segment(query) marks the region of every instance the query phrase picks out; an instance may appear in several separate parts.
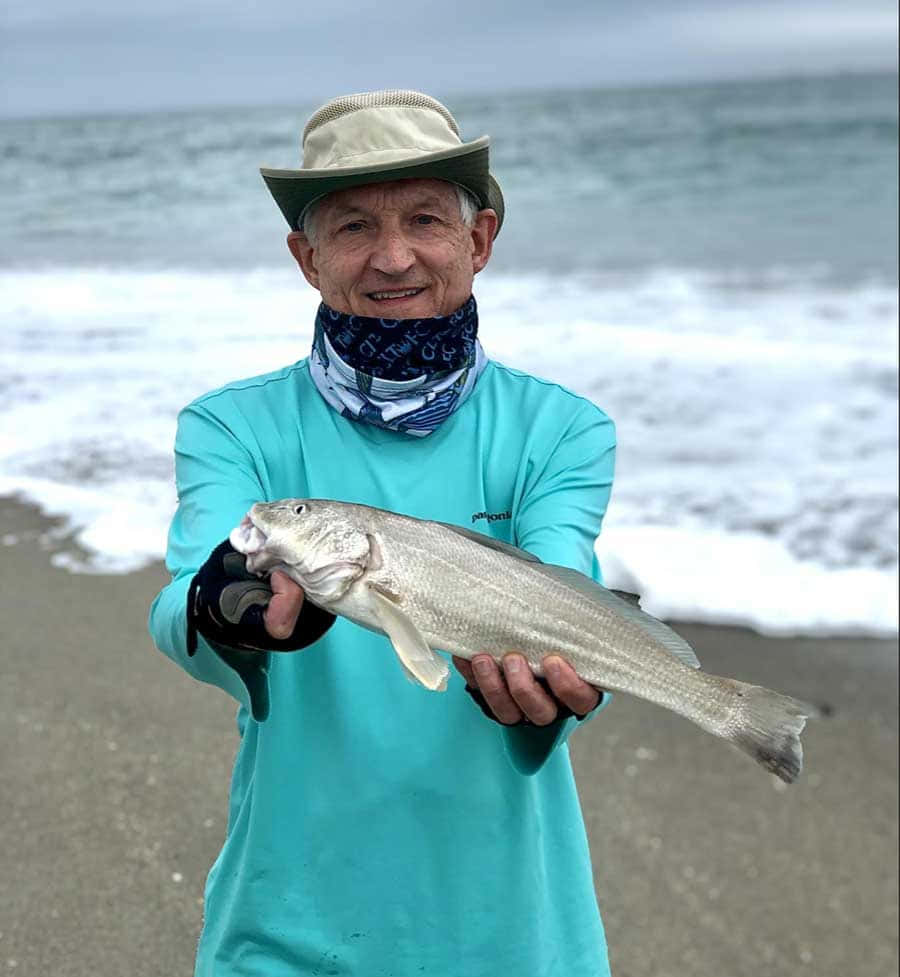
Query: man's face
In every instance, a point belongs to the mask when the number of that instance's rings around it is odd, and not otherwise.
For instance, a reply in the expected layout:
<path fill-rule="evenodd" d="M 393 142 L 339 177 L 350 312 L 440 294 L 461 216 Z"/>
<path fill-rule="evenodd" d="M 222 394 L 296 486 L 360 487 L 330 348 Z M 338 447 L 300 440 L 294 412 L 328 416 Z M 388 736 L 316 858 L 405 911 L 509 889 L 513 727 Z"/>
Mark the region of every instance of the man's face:
<path fill-rule="evenodd" d="M 288 244 L 309 282 L 319 290 L 325 303 L 339 312 L 384 318 L 415 318 L 445 315 L 457 310 L 471 295 L 473 277 L 489 260 L 497 219 L 493 210 L 480 210 L 472 229 L 465 226 L 460 218 L 458 198 L 452 184 L 434 179 L 412 179 L 357 187 L 331 194 L 318 205 L 315 220 L 315 246 L 299 231 L 289 235 Z"/>

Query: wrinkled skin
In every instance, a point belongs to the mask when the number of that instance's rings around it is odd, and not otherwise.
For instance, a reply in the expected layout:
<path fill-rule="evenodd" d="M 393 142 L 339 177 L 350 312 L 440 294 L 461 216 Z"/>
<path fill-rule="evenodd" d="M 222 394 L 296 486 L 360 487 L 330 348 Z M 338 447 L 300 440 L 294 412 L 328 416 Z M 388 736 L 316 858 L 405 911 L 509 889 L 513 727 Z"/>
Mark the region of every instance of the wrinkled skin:
<path fill-rule="evenodd" d="M 320 292 L 325 303 L 341 312 L 385 318 L 417 318 L 451 314 L 471 296 L 474 275 L 483 269 L 490 258 L 497 219 L 494 210 L 480 210 L 471 229 L 461 221 L 456 191 L 446 181 L 415 179 L 353 188 L 329 195 L 317 206 L 315 246 L 300 231 L 288 235 L 288 246 L 310 284 Z M 417 290 L 415 295 L 399 294 L 408 290 Z"/>

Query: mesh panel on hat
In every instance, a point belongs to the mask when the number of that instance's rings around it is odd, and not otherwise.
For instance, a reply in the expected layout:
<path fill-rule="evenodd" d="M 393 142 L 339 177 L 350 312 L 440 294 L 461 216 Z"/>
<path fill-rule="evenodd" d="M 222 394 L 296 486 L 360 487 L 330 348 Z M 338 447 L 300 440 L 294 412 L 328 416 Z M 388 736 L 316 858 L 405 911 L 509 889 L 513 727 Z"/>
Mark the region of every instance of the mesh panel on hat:
<path fill-rule="evenodd" d="M 460 138 L 460 134 L 456 121 L 447 109 L 440 102 L 422 93 L 409 90 L 387 90 L 341 96 L 329 102 L 316 111 L 306 124 L 303 135 L 304 142 L 309 134 L 318 127 L 352 112 L 373 107 L 406 107 L 425 108 L 439 113 L 447 122 L 453 132 Z"/>

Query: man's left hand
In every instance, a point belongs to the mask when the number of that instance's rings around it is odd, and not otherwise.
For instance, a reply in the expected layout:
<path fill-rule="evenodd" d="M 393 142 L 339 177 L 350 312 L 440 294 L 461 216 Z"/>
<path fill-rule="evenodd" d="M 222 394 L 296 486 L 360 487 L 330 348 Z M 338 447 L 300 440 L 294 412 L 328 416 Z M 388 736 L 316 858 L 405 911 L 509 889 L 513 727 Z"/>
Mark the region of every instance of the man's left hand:
<path fill-rule="evenodd" d="M 600 691 L 582 680 L 571 666 L 556 654 L 543 658 L 542 666 L 547 688 L 540 684 L 523 656 L 513 652 L 503 657 L 502 669 L 490 655 L 477 655 L 470 661 L 453 656 L 453 663 L 470 688 L 479 691 L 495 719 L 503 725 L 514 725 L 526 720 L 535 725 L 544 726 L 554 721 L 561 714 L 583 717 L 597 706 L 600 700 Z"/>

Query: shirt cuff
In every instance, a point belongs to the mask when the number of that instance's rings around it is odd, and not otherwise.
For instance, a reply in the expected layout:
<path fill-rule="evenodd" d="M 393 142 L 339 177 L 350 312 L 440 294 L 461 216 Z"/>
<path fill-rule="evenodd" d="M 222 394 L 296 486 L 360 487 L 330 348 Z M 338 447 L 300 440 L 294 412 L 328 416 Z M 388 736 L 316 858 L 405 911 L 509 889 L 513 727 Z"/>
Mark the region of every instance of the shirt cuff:
<path fill-rule="evenodd" d="M 574 730 L 597 715 L 611 700 L 611 694 L 601 690 L 599 703 L 582 719 L 571 717 L 557 720 L 545 726 L 529 725 L 504 726 L 502 732 L 505 750 L 512 765 L 520 773 L 527 776 L 533 775 L 541 769 L 555 749 L 564 744 Z"/>

